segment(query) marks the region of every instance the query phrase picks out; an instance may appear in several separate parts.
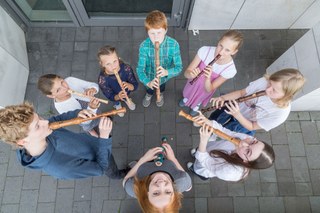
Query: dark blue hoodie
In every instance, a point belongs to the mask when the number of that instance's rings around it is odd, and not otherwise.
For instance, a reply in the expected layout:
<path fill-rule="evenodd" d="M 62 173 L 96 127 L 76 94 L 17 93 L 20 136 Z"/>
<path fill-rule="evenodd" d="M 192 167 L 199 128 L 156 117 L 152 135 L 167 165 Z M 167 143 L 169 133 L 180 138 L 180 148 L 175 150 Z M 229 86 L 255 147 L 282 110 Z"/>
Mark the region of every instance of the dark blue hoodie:
<path fill-rule="evenodd" d="M 93 176 L 101 176 L 108 167 L 108 162 L 111 155 L 112 139 L 104 139 L 98 138 L 82 133 L 74 133 L 65 129 L 61 128 L 53 131 L 46 139 L 48 144 L 46 150 L 39 156 L 30 156 L 25 149 L 17 150 L 17 157 L 22 166 L 33 169 L 41 170 L 47 174 L 60 179 L 72 179 L 83 178 Z M 57 121 L 68 120 L 77 117 L 77 115 L 80 110 L 74 110 L 76 111 L 67 112 L 49 119 L 49 123 Z"/>

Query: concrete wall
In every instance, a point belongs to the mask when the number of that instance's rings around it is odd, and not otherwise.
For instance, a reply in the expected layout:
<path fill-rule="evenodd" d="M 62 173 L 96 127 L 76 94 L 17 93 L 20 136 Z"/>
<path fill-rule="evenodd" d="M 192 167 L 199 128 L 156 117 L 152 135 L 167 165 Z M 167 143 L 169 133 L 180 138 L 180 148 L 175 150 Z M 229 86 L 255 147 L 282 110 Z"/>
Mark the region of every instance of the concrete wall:
<path fill-rule="evenodd" d="M 21 29 L 4 10 L 0 6 L 0 98 L 0 106 L 4 106 L 12 104 L 16 104 L 21 103 L 24 99 L 28 77 L 29 72 L 29 68 L 27 52 L 26 46 L 25 35 Z"/>
<path fill-rule="evenodd" d="M 232 29 L 309 29 L 315 25 L 320 19 L 320 0 L 240 0 L 196 0 L 194 6 L 189 26 L 189 30 L 209 30 Z"/>
<path fill-rule="evenodd" d="M 303 74 L 307 80 L 302 92 L 297 95 L 293 103 L 292 111 L 305 111 L 320 110 L 320 22 L 319 22 L 303 36 L 291 47 L 273 63 L 267 68 L 267 73 L 272 73 L 283 68 L 291 67 L 299 69 Z"/>

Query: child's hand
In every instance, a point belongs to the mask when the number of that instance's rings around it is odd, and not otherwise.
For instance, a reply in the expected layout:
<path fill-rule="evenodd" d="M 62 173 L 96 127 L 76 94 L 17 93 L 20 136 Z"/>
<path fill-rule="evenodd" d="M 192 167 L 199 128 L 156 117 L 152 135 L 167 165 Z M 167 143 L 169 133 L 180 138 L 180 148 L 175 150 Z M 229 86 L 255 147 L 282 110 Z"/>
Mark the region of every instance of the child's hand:
<path fill-rule="evenodd" d="M 220 96 L 220 97 L 215 98 L 211 98 L 210 103 L 212 103 L 212 107 L 213 106 L 217 109 L 221 109 L 221 108 L 224 104 L 225 100 L 224 98 Z"/>
<path fill-rule="evenodd" d="M 104 138 L 105 139 L 109 138 L 110 134 L 110 133 L 112 129 L 113 124 L 110 118 L 106 117 L 102 117 L 100 120 L 99 125 L 100 138 Z"/>
<path fill-rule="evenodd" d="M 143 163 L 154 160 L 157 156 L 158 153 L 162 152 L 162 147 L 154 147 L 156 148 L 149 149 L 139 161 L 141 161 Z"/>
<path fill-rule="evenodd" d="M 125 93 L 122 89 L 118 94 L 118 98 L 123 101 L 125 100 L 126 96 L 126 91 Z"/>
<path fill-rule="evenodd" d="M 135 88 L 134 87 L 131 83 L 126 82 L 122 82 L 122 85 L 124 89 L 127 89 L 131 91 Z"/>
<path fill-rule="evenodd" d="M 92 109 L 97 109 L 100 105 L 99 99 L 95 97 L 92 97 L 89 103 L 89 107 Z"/>
<path fill-rule="evenodd" d="M 97 92 L 95 88 L 90 88 L 85 90 L 85 95 L 90 96 L 94 96 Z"/>
<path fill-rule="evenodd" d="M 197 66 L 197 68 L 193 69 L 190 74 L 191 78 L 195 78 L 200 72 L 200 70 Z"/>
<path fill-rule="evenodd" d="M 158 89 L 159 87 L 159 83 L 157 78 L 154 79 L 146 85 L 149 86 L 147 87 L 154 89 Z"/>
<path fill-rule="evenodd" d="M 83 110 L 82 110 L 78 113 L 78 117 L 83 118 L 90 118 L 95 116 L 96 114 L 89 110 L 85 109 Z"/>
<path fill-rule="evenodd" d="M 212 134 L 212 130 L 209 127 L 209 125 L 205 125 L 201 127 L 199 131 L 200 135 L 200 142 L 206 142 L 204 143 L 208 142 L 209 139 Z"/>
<path fill-rule="evenodd" d="M 163 143 L 162 145 L 165 149 L 165 154 L 167 159 L 172 161 L 176 158 L 175 157 L 172 147 L 167 143 Z"/>
<path fill-rule="evenodd" d="M 225 106 L 226 106 L 228 110 L 225 110 L 226 113 L 232 115 L 234 117 L 236 117 L 240 112 L 240 110 L 238 102 L 234 100 L 232 100 L 225 104 Z"/>
<path fill-rule="evenodd" d="M 212 66 L 206 66 L 204 70 L 204 74 L 207 79 L 210 79 L 212 72 Z"/>
<path fill-rule="evenodd" d="M 157 69 L 157 77 L 164 77 L 168 75 L 168 71 L 163 68 L 164 67 L 159 66 Z"/>

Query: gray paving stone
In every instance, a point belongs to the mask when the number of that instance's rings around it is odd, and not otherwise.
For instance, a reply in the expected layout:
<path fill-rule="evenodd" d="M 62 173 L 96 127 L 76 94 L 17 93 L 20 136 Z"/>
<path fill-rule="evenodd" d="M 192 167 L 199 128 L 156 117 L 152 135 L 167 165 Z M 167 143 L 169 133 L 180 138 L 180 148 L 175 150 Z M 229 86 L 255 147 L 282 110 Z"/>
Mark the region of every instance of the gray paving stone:
<path fill-rule="evenodd" d="M 46 41 L 52 42 L 55 41 L 60 41 L 61 31 L 61 29 L 59 28 L 47 28 L 46 31 Z"/>
<path fill-rule="evenodd" d="M 89 39 L 90 32 L 90 28 L 88 27 L 80 27 L 82 28 L 77 28 L 76 31 L 75 40 L 78 41 L 88 41 Z"/>
<path fill-rule="evenodd" d="M 115 46 L 113 47 L 117 46 L 115 44 L 117 43 L 113 42 L 107 42 L 109 43 L 101 42 L 89 42 L 88 61 L 89 60 L 97 61 L 97 56 L 98 50 L 102 47 L 106 45 Z"/>
<path fill-rule="evenodd" d="M 23 182 L 22 189 L 39 189 L 40 186 L 41 174 L 39 171 L 35 171 L 28 169 L 26 169 L 23 178 Z"/>
<path fill-rule="evenodd" d="M 302 133 L 305 145 L 306 144 L 319 144 L 320 142 L 318 133 L 316 123 L 313 122 L 301 121 L 301 125 Z"/>
<path fill-rule="evenodd" d="M 274 213 L 278 212 L 280 213 L 285 212 L 284 201 L 282 197 L 260 197 L 259 200 L 260 208 L 260 212 L 262 213 L 266 212 L 265 213 L 273 212 Z"/>
<path fill-rule="evenodd" d="M 92 190 L 91 207 L 91 212 L 101 212 L 103 207 L 104 201 L 104 200 L 108 200 L 109 188 L 110 187 L 94 187 Z"/>
<path fill-rule="evenodd" d="M 225 181 L 221 180 L 217 178 L 213 178 L 211 181 L 210 185 L 211 189 L 211 193 L 213 197 L 217 197 L 216 196 L 220 197 L 224 196 L 222 197 L 228 196 L 228 183 Z"/>
<path fill-rule="evenodd" d="M 242 213 L 240 212 L 247 213 L 251 213 L 249 212 L 255 213 L 259 211 L 259 205 L 257 197 L 235 197 L 234 200 L 234 212 Z"/>
<path fill-rule="evenodd" d="M 57 196 L 55 204 L 55 212 L 72 212 L 72 209 L 74 197 L 74 189 L 58 189 L 57 192 Z M 46 207 L 51 209 L 53 207 L 49 206 Z"/>
<path fill-rule="evenodd" d="M 176 116 L 174 112 L 162 112 L 161 115 L 161 129 L 160 133 L 165 135 L 166 134 L 175 134 L 176 130 L 175 125 L 175 116 Z"/>
<path fill-rule="evenodd" d="M 208 198 L 208 211 L 212 213 L 230 213 L 234 212 L 233 198 L 231 197 L 224 197 L 218 198 L 212 197 L 214 198 Z"/>
<path fill-rule="evenodd" d="M 285 196 L 284 201 L 286 212 L 305 212 L 303 213 L 311 212 L 310 203 L 308 197 L 286 197 Z"/>
<path fill-rule="evenodd" d="M 1 141 L 0 146 L 0 162 L 1 164 L 5 164 L 9 162 L 10 155 L 11 151 L 11 146 Z M 6 172 L 6 168 L 5 171 L 0 171 L 0 175 L 1 173 L 2 172 Z"/>
<path fill-rule="evenodd" d="M 279 195 L 280 194 L 282 196 L 292 196 L 296 195 L 295 184 L 294 182 L 278 182 Z"/>
<path fill-rule="evenodd" d="M 128 150 L 127 148 L 113 148 L 112 152 L 116 163 L 118 167 L 118 169 L 122 169 L 126 168 L 128 162 L 127 158 L 127 154 Z"/>
<path fill-rule="evenodd" d="M 20 198 L 22 185 L 22 177 L 9 177 L 11 178 L 7 178 L 6 181 L 4 190 L 4 194 L 2 200 L 2 204 L 13 204 L 18 203 L 20 202 Z"/>
<path fill-rule="evenodd" d="M 195 212 L 194 205 L 194 198 L 186 198 L 182 200 L 182 207 L 180 211 L 178 211 L 182 213 Z"/>
<path fill-rule="evenodd" d="M 275 156 L 279 156 L 275 162 L 275 165 L 276 169 L 291 169 L 291 166 L 289 153 L 289 149 L 288 145 L 274 145 L 273 147 L 275 154 Z"/>
<path fill-rule="evenodd" d="M 316 111 L 312 111 L 311 113 L 310 111 L 311 120 L 313 121 L 320 120 L 320 112 Z"/>
<path fill-rule="evenodd" d="M 79 51 L 79 52 L 83 51 L 87 51 L 88 49 L 88 42 L 75 42 L 74 45 L 74 51 Z"/>
<path fill-rule="evenodd" d="M 316 170 L 310 169 L 309 172 L 310 172 L 310 176 L 312 185 L 313 193 L 315 195 L 320 195 L 320 170 Z"/>
<path fill-rule="evenodd" d="M 299 121 L 287 121 L 285 124 L 287 132 L 301 132 L 300 124 Z"/>
<path fill-rule="evenodd" d="M 308 165 L 310 169 L 319 169 L 320 167 L 319 163 L 320 157 L 319 152 L 320 154 L 320 145 L 307 145 L 305 146 L 306 150 L 306 154 L 308 162 Z"/>
<path fill-rule="evenodd" d="M 58 180 L 58 188 L 74 188 L 75 184 L 75 180 Z"/>
<path fill-rule="evenodd" d="M 198 198 L 202 198 L 211 197 L 210 188 L 206 185 L 208 184 L 194 184 L 193 187 L 195 191 L 195 197 Z"/>
<path fill-rule="evenodd" d="M 73 205 L 73 212 L 78 213 L 86 213 L 90 212 L 90 201 L 76 201 L 78 202 L 74 202 Z"/>
<path fill-rule="evenodd" d="M 305 157 L 293 157 L 291 158 L 293 173 L 295 183 L 296 182 L 310 182 L 310 178 L 308 169 L 307 160 Z"/>
<path fill-rule="evenodd" d="M 86 70 L 87 53 L 85 52 L 74 52 L 73 57 L 72 67 L 72 71 L 82 71 Z"/>
<path fill-rule="evenodd" d="M 228 195 L 231 196 L 244 196 L 245 194 L 244 183 L 242 182 L 238 182 L 232 183 L 234 182 L 228 182 Z"/>
<path fill-rule="evenodd" d="M 23 166 L 22 168 L 21 165 L 18 164 L 16 155 L 16 151 L 12 150 L 10 152 L 10 158 L 8 166 L 7 175 L 8 176 L 23 176 L 24 172 Z"/>
<path fill-rule="evenodd" d="M 273 145 L 274 144 L 288 144 L 288 140 L 286 130 L 284 125 L 283 124 L 271 130 L 271 135 Z"/>
<path fill-rule="evenodd" d="M 145 134 L 144 138 L 145 144 L 144 142 L 145 147 L 150 148 L 154 148 L 152 147 L 159 146 L 161 143 L 160 126 L 160 125 L 156 123 L 154 124 L 145 124 L 144 126 L 145 130 Z"/>
<path fill-rule="evenodd" d="M 56 74 L 64 78 L 69 76 L 71 75 L 71 71 L 72 63 L 71 61 L 58 61 L 57 68 L 55 74 Z"/>
<path fill-rule="evenodd" d="M 301 133 L 288 133 L 288 139 L 289 143 L 288 144 L 289 146 L 290 156 L 304 156 L 306 155 L 304 145 L 304 141 Z"/>
<path fill-rule="evenodd" d="M 147 33 L 145 28 L 143 27 L 134 27 L 132 28 L 132 32 L 133 34 L 132 39 L 135 41 L 141 42 L 147 38 Z"/>
<path fill-rule="evenodd" d="M 61 41 L 73 41 L 75 40 L 76 28 L 61 28 L 61 38 L 60 36 Z"/>
<path fill-rule="evenodd" d="M 1 205 L 1 213 L 18 213 L 19 211 L 19 204 L 8 204 L 4 205 Z"/>
<path fill-rule="evenodd" d="M 48 176 L 43 176 L 42 175 L 40 184 L 39 197 L 38 202 L 55 202 L 56 197 L 57 185 L 57 180 L 52 177 Z"/>
<path fill-rule="evenodd" d="M 195 212 L 198 213 L 204 212 L 208 212 L 207 203 L 207 198 L 195 198 Z"/>
<path fill-rule="evenodd" d="M 54 213 L 54 211 L 55 203 L 38 203 L 37 212 L 38 213 Z M 68 209 L 64 209 L 66 210 L 67 213 L 68 211 Z M 58 212 L 57 210 L 56 212 Z"/>
<path fill-rule="evenodd" d="M 28 40 L 30 42 L 41 42 L 46 41 L 46 31 L 44 29 L 40 28 L 31 28 L 29 29 L 28 30 L 26 36 L 26 40 Z"/>
<path fill-rule="evenodd" d="M 277 183 L 261 182 L 260 186 L 261 188 L 261 195 L 264 196 L 268 197 L 271 196 L 279 196 L 278 186 Z"/>
<path fill-rule="evenodd" d="M 79 179 L 75 181 L 74 198 L 75 201 L 80 201 L 89 200 L 91 199 L 92 187 L 92 180 L 91 178 L 87 178 L 85 179 Z"/>
<path fill-rule="evenodd" d="M 115 201 L 105 201 L 104 203 L 103 212 L 106 212 L 107 209 L 108 211 L 110 207 L 110 213 L 114 212 L 115 213 L 119 213 L 117 212 L 124 213 L 130 212 L 135 213 L 141 213 L 139 205 L 137 201 L 132 199 L 130 200 L 125 200 L 121 201 L 121 203 L 119 207 L 119 202 Z M 117 211 L 114 211 L 115 210 Z"/>
<path fill-rule="evenodd" d="M 104 39 L 104 27 L 91 27 L 90 34 L 90 41 L 103 41 Z"/>
<path fill-rule="evenodd" d="M 129 116 L 129 135 L 143 135 L 144 133 L 144 114 L 142 113 L 135 113 L 131 112 Z"/>
<path fill-rule="evenodd" d="M 125 191 L 123 190 L 119 190 L 122 186 L 122 182 L 118 180 L 110 179 L 109 197 L 110 200 L 118 199 L 122 199 L 125 198 Z"/>
<path fill-rule="evenodd" d="M 20 206 L 19 213 L 32 213 L 36 212 L 37 208 L 37 204 L 39 191 L 37 190 L 22 190 L 21 195 Z"/>
<path fill-rule="evenodd" d="M 113 140 L 112 142 L 112 146 L 115 147 L 127 147 L 128 143 L 128 134 L 123 134 L 126 133 L 127 133 L 129 128 L 127 124 L 118 123 L 118 124 L 114 126 L 117 128 L 113 128 L 112 135 Z"/>
<path fill-rule="evenodd" d="M 139 158 L 143 156 L 144 136 L 129 136 L 128 141 L 128 163 L 134 160 L 138 160 Z"/>
<path fill-rule="evenodd" d="M 269 169 L 259 170 L 260 174 L 260 178 L 261 182 L 276 182 L 276 180 L 277 182 L 275 169 L 274 164 L 273 166 L 268 168 Z"/>
<path fill-rule="evenodd" d="M 320 197 L 318 196 L 310 196 L 309 198 L 310 202 L 311 212 L 315 213 L 319 213 L 320 211 Z"/>
<path fill-rule="evenodd" d="M 123 41 L 127 41 L 131 39 L 133 35 L 132 31 L 132 27 L 120 27 L 118 28 L 119 34 L 118 40 Z"/>
<path fill-rule="evenodd" d="M 306 196 L 313 195 L 312 184 L 309 182 L 305 183 L 296 183 L 296 195 L 299 196 Z"/>
<path fill-rule="evenodd" d="M 119 35 L 118 32 L 118 27 L 105 27 L 104 30 L 104 38 L 103 40 L 109 41 L 118 40 Z"/>
<path fill-rule="evenodd" d="M 190 123 L 177 123 L 176 126 L 177 144 L 179 146 L 188 146 L 188 147 L 192 146 L 192 138 L 190 134 L 191 130 L 191 126 Z"/>

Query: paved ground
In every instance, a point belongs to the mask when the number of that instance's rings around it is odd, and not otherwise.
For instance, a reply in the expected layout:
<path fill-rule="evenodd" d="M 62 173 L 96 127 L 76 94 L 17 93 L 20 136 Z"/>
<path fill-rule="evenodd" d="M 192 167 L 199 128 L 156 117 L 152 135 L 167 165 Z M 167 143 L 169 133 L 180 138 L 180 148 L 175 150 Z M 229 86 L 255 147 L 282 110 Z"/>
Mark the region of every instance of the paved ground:
<path fill-rule="evenodd" d="M 214 179 L 205 182 L 193 176 L 193 189 L 184 195 L 182 212 L 304 212 L 320 212 L 320 142 L 319 138 L 320 124 L 320 112 L 293 112 L 286 123 L 269 132 L 258 131 L 257 137 L 266 141 L 271 141 L 276 153 L 275 167 L 261 171 L 253 171 L 246 181 L 238 183 L 230 183 Z M 36 87 L 38 77 L 46 73 L 56 73 L 65 77 L 72 76 L 96 82 L 99 70 L 96 57 L 97 49 L 106 44 L 117 46 L 120 57 L 136 67 L 139 43 L 147 36 L 143 27 L 96 27 L 91 28 L 32 28 L 27 34 L 27 41 L 30 69 L 26 98 L 34 104 L 41 115 L 47 117 L 55 113 L 51 101 L 39 93 Z M 73 181 L 60 181 L 41 173 L 23 169 L 17 164 L 14 151 L 2 142 L 0 148 L 0 191 L 1 213 L 26 212 L 35 213 L 66 212 L 122 212 L 127 213 L 140 212 L 136 200 L 128 198 L 122 188 L 120 181 L 109 180 L 106 176 Z M 143 108 L 141 102 L 144 95 L 144 89 L 141 84 L 138 91 L 133 94 L 133 99 L 137 104 L 137 110 L 126 114 L 124 118 L 115 118 L 113 152 L 119 167 L 124 167 L 127 162 L 139 158 L 144 151 L 159 144 L 161 136 L 167 136 L 174 149 L 179 160 L 184 165 L 192 159 L 189 155 L 189 149 L 197 145 L 199 139 L 198 130 L 188 121 L 178 116 L 179 108 L 177 104 L 186 80 L 181 75 L 168 83 L 165 95 L 165 105 L 160 109 L 155 106 L 155 102 L 148 108 Z M 237 76 L 223 85 L 217 95 L 220 91 L 224 93 L 245 87 L 251 81 L 263 75 L 266 67 L 270 64 L 304 34 L 303 30 L 270 30 L 266 31 L 243 31 L 245 38 L 245 44 L 236 57 L 238 72 Z M 180 43 L 184 68 L 194 56 L 198 48 L 204 45 L 215 44 L 222 31 L 201 31 L 199 36 L 193 36 L 191 32 L 185 32 L 179 29 L 170 28 L 168 34 L 176 38 Z M 74 131 L 79 131 L 79 127 L 72 127 Z"/>

